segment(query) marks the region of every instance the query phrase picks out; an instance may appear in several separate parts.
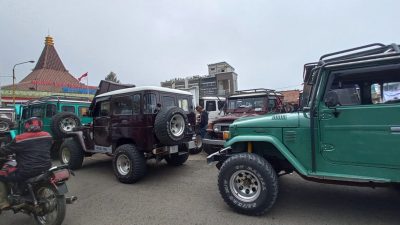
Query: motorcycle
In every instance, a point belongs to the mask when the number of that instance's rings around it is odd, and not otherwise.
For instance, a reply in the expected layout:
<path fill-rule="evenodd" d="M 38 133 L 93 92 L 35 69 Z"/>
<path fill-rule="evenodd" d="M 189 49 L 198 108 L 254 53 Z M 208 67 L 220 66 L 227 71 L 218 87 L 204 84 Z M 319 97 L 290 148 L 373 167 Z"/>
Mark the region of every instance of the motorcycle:
<path fill-rule="evenodd" d="M 8 202 L 10 203 L 10 207 L 2 210 L 11 210 L 15 213 L 21 212 L 32 216 L 36 224 L 41 225 L 61 225 L 64 219 L 66 212 L 66 204 L 71 204 L 77 200 L 76 196 L 65 197 L 65 195 L 68 191 L 66 183 L 70 176 L 73 172 L 69 170 L 67 165 L 51 167 L 48 171 L 37 176 L 30 178 L 23 182 L 13 183 L 15 182 L 9 182 L 5 183 L 8 194 Z M 16 167 L 16 162 L 13 156 L 9 156 L 5 157 L 0 157 L 0 168 L 3 168 L 3 165 Z"/>

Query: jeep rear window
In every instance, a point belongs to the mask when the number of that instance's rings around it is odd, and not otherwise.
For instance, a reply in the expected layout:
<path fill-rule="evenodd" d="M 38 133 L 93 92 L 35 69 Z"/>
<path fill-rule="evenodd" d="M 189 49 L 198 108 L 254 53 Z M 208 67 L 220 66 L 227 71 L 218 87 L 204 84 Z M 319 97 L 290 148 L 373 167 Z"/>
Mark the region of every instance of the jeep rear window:
<path fill-rule="evenodd" d="M 79 109 L 79 116 L 84 117 L 88 117 L 89 115 L 89 107 L 83 106 L 81 106 L 77 109 Z"/>
<path fill-rule="evenodd" d="M 176 106 L 175 101 L 176 100 L 172 97 L 168 96 L 163 96 L 162 99 L 162 107 L 167 107 Z"/>
<path fill-rule="evenodd" d="M 46 117 L 49 118 L 53 117 L 57 112 L 57 110 L 56 105 L 52 104 L 48 104 L 46 107 Z"/>
<path fill-rule="evenodd" d="M 62 106 L 62 112 L 68 112 L 75 113 L 75 107 L 73 106 Z"/>
<path fill-rule="evenodd" d="M 33 106 L 31 113 L 32 111 L 31 116 L 34 117 L 38 117 L 42 118 L 43 116 L 43 110 L 42 106 L 35 106 L 34 108 Z"/>

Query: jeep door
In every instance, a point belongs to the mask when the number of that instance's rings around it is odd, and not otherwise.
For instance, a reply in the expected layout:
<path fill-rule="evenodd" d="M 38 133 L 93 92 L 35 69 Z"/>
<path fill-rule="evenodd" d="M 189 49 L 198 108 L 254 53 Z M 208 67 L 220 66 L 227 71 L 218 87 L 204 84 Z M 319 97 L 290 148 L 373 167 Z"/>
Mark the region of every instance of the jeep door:
<path fill-rule="evenodd" d="M 325 170 L 329 170 L 329 166 L 336 165 L 356 165 L 356 168 L 367 167 L 400 168 L 400 75 L 400 64 L 396 63 L 389 63 L 385 65 L 348 69 L 338 69 L 330 72 L 327 82 L 327 87 L 319 106 L 318 121 L 319 119 L 319 151 L 323 159 L 328 163 L 320 165 L 319 169 Z M 352 174 L 356 172 L 346 171 Z M 365 173 L 360 171 L 361 174 Z"/>
<path fill-rule="evenodd" d="M 95 150 L 102 152 L 112 152 L 112 147 L 110 131 L 111 110 L 109 98 L 99 98 L 101 99 L 96 99 L 96 103 L 94 108 L 93 117 L 93 137 L 95 145 Z"/>

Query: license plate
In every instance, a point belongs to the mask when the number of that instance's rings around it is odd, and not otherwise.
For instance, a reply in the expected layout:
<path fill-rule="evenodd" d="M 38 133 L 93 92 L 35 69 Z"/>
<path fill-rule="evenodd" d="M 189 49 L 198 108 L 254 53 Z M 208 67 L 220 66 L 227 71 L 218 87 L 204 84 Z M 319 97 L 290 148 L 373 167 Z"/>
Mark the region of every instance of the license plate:
<path fill-rule="evenodd" d="M 178 146 L 177 145 L 175 146 L 169 146 L 169 153 L 171 154 L 179 152 L 178 151 Z"/>
<path fill-rule="evenodd" d="M 68 191 L 67 185 L 65 183 L 57 185 L 57 188 L 58 194 L 63 195 L 67 193 Z"/>

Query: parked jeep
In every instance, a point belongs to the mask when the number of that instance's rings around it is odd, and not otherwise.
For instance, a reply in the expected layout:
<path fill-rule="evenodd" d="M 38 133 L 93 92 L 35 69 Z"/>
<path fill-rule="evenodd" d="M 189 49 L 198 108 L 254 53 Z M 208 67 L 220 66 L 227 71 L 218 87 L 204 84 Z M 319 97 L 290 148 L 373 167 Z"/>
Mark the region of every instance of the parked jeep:
<path fill-rule="evenodd" d="M 238 212 L 251 215 L 261 215 L 273 206 L 278 195 L 278 176 L 290 173 L 294 171 L 306 180 L 325 183 L 366 186 L 388 186 L 400 184 L 400 116 L 400 50 L 398 45 L 371 44 L 325 55 L 317 62 L 305 65 L 304 74 L 303 108 L 299 112 L 238 119 L 229 128 L 225 135 L 229 136 L 224 149 L 207 157 L 208 162 L 216 162 L 219 169 L 218 183 L 220 194 L 227 204 Z"/>
<path fill-rule="evenodd" d="M 16 112 L 14 107 L 0 107 L 0 147 L 5 145 L 10 142 L 15 137 L 16 133 L 13 129 L 15 125 L 16 121 L 15 120 L 16 116 Z"/>
<path fill-rule="evenodd" d="M 146 159 L 166 160 L 168 164 L 175 166 L 182 165 L 188 158 L 188 150 L 195 147 L 192 139 L 194 134 L 195 118 L 192 102 L 192 94 L 185 91 L 159 87 L 133 87 L 109 92 L 96 96 L 93 102 L 93 108 L 92 115 L 94 123 L 90 126 L 84 126 L 69 134 L 71 138 L 65 140 L 61 147 L 60 161 L 69 165 L 71 169 L 81 168 L 84 157 L 97 153 L 113 155 L 113 166 L 115 175 L 120 182 L 127 183 L 134 183 L 146 174 Z"/>
<path fill-rule="evenodd" d="M 282 101 L 284 96 L 280 93 L 270 89 L 258 88 L 260 89 L 255 89 L 238 91 L 234 94 L 228 97 L 225 107 L 226 115 L 219 118 L 211 122 L 208 127 L 207 132 L 203 140 L 203 149 L 207 154 L 211 154 L 221 149 L 226 141 L 223 138 L 223 132 L 228 130 L 230 125 L 238 118 L 249 117 L 271 113 L 275 113 L 282 112 L 284 109 Z"/>

